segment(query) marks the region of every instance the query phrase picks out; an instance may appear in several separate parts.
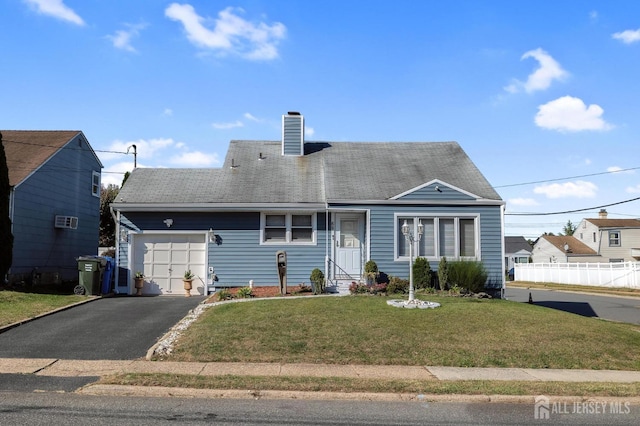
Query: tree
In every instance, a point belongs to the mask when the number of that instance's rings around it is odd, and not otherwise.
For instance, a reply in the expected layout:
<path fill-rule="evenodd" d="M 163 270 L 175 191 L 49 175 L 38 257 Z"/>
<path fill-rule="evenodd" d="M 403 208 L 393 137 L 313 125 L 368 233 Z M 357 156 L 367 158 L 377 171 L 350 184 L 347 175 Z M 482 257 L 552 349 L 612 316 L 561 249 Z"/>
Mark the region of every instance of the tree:
<path fill-rule="evenodd" d="M 115 223 L 111 214 L 110 205 L 115 199 L 119 191 L 119 186 L 110 183 L 106 188 L 103 184 L 101 187 L 100 200 L 100 217 L 99 240 L 99 245 L 102 247 L 111 247 L 115 246 Z"/>
<path fill-rule="evenodd" d="M 4 284 L 4 279 L 12 264 L 12 256 L 13 242 L 14 238 L 11 232 L 11 220 L 9 216 L 10 193 L 11 189 L 10 184 L 8 166 L 4 146 L 2 142 L 2 135 L 0 132 L 0 283 Z"/>
<path fill-rule="evenodd" d="M 577 225 L 575 225 L 570 221 L 572 220 L 568 220 L 568 221 L 565 226 L 564 225 L 563 231 L 560 235 L 568 236 L 572 236 L 577 228 Z"/>

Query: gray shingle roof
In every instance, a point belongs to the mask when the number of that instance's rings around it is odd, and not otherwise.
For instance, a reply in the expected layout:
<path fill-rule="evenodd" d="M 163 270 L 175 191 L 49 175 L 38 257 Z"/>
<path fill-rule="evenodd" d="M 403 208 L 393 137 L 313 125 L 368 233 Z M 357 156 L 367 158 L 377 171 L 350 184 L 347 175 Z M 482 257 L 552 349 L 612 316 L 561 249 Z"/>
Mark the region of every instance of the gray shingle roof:
<path fill-rule="evenodd" d="M 500 200 L 499 196 L 456 142 L 433 143 L 418 143 L 306 142 L 304 156 L 281 156 L 281 141 L 231 141 L 223 167 L 218 169 L 135 169 L 119 193 L 116 203 L 308 203 L 323 203 L 329 200 L 385 200 L 435 179 L 440 180 L 486 199 Z"/>
<path fill-rule="evenodd" d="M 525 250 L 532 253 L 532 248 L 523 236 L 504 236 L 505 249 L 505 253 L 516 253 L 522 250 Z"/>

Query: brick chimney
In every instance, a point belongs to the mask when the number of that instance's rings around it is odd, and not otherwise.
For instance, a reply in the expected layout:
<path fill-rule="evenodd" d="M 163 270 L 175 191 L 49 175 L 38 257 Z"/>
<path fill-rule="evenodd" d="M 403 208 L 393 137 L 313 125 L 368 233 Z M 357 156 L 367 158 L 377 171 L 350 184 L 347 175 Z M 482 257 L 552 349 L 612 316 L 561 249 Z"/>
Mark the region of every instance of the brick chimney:
<path fill-rule="evenodd" d="M 287 114 L 282 116 L 282 155 L 288 155 L 299 156 L 304 155 L 304 117 L 298 112 L 288 112 Z"/>
<path fill-rule="evenodd" d="M 599 212 L 599 219 L 607 219 L 608 214 L 606 210 L 607 209 L 601 209 Z"/>

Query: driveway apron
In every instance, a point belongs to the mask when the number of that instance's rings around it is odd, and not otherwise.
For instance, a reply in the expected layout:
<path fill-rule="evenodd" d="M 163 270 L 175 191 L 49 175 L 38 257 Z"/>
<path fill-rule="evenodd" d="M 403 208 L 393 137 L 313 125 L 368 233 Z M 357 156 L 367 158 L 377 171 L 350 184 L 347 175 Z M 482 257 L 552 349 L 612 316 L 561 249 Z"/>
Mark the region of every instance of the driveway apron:
<path fill-rule="evenodd" d="M 0 358 L 46 358 L 96 360 L 128 360 L 143 357 L 151 346 L 194 308 L 206 298 L 202 296 L 190 297 L 160 296 L 156 297 L 119 297 L 105 298 L 87 303 L 26 323 L 0 334 Z"/>

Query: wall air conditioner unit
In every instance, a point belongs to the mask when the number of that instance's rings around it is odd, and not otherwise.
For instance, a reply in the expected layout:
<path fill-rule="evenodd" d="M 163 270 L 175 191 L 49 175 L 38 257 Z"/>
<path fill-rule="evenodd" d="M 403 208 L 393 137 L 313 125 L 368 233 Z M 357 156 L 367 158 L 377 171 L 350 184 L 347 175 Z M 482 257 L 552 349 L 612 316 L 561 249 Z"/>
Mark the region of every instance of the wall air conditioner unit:
<path fill-rule="evenodd" d="M 55 228 L 73 229 L 77 229 L 78 222 L 78 218 L 77 217 L 57 215 L 55 217 Z"/>

